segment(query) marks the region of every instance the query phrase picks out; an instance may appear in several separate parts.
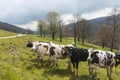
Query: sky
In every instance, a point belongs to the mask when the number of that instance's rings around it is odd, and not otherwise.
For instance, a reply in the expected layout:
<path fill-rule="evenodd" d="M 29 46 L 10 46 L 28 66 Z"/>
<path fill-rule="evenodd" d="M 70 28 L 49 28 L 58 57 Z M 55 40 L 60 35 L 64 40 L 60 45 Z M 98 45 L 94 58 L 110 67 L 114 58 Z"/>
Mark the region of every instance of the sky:
<path fill-rule="evenodd" d="M 21 25 L 29 23 L 40 20 L 44 20 L 46 17 L 47 13 L 51 11 L 55 11 L 59 13 L 64 19 L 65 20 L 66 20 L 71 17 L 72 14 L 78 13 L 82 15 L 84 17 L 88 19 L 96 18 L 99 17 L 107 15 L 106 12 L 110 11 L 109 10 L 109 8 L 114 7 L 117 5 L 118 7 L 120 4 L 120 0 L 0 0 L 0 21 L 12 24 Z"/>

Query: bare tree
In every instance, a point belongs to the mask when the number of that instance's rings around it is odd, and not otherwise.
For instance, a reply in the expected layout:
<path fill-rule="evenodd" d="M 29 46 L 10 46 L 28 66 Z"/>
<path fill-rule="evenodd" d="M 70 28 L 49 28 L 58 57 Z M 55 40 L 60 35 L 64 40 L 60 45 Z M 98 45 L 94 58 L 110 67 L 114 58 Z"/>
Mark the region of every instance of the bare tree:
<path fill-rule="evenodd" d="M 74 24 L 73 31 L 74 29 L 73 33 L 74 31 L 74 43 L 76 47 L 76 43 L 77 33 L 77 29 L 78 23 L 81 19 L 81 15 L 79 14 L 74 14 L 73 16 L 73 20 L 72 21 Z"/>
<path fill-rule="evenodd" d="M 62 42 L 63 33 L 64 25 L 63 21 L 61 19 L 59 22 L 59 30 L 60 42 Z"/>
<path fill-rule="evenodd" d="M 107 18 L 107 21 L 110 23 L 107 23 L 113 26 L 113 31 L 111 36 L 111 40 L 110 45 L 111 43 L 111 49 L 109 50 L 113 51 L 114 46 L 115 42 L 115 38 L 119 27 L 120 25 L 120 7 L 114 7 L 112 10 L 111 14 L 110 12 L 110 16 L 111 17 Z"/>
<path fill-rule="evenodd" d="M 68 26 L 64 26 L 63 35 L 66 39 L 69 37 L 71 31 L 69 27 Z"/>
<path fill-rule="evenodd" d="M 43 20 L 39 20 L 41 21 L 38 21 L 38 26 L 41 37 L 42 36 L 44 35 L 45 38 L 45 22 Z"/>
<path fill-rule="evenodd" d="M 82 42 L 83 45 L 86 38 L 87 40 L 87 38 L 90 34 L 91 28 L 91 23 L 85 19 L 83 19 L 78 23 L 79 25 L 77 30 L 78 30 L 77 34 L 78 33 L 79 38 L 81 38 Z M 78 38 L 78 40 L 79 40 L 79 39 Z"/>
<path fill-rule="evenodd" d="M 109 37 L 110 39 L 111 33 L 109 32 L 113 32 L 110 30 L 112 30 L 112 26 L 104 24 L 98 29 L 97 36 L 98 41 L 100 41 L 100 44 L 101 42 L 103 49 L 106 45 L 107 47 L 107 45 L 109 41 Z"/>
<path fill-rule="evenodd" d="M 52 37 L 52 40 L 56 39 L 55 38 L 55 36 L 57 32 L 58 25 L 60 18 L 59 20 L 60 17 L 58 13 L 53 11 L 51 13 L 50 11 L 47 15 L 47 20 L 49 24 L 49 30 Z"/>

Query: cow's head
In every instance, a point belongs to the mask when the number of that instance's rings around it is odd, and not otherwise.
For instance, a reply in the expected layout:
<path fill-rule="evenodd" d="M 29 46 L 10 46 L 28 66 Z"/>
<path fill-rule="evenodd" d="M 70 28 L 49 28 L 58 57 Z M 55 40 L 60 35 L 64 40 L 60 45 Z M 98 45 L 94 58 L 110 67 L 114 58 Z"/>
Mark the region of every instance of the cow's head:
<path fill-rule="evenodd" d="M 93 48 L 89 48 L 88 50 L 89 56 L 88 55 L 88 60 L 91 60 L 92 59 L 91 56 L 94 51 L 94 49 Z"/>
<path fill-rule="evenodd" d="M 96 51 L 92 53 L 91 56 L 91 60 L 88 60 L 88 64 L 93 63 L 97 63 L 98 65 L 99 61 L 99 56 L 98 58 L 99 51 Z"/>
<path fill-rule="evenodd" d="M 116 52 L 115 55 L 116 62 L 120 62 L 120 52 Z"/>
<path fill-rule="evenodd" d="M 33 43 L 30 41 L 29 40 L 26 46 L 27 47 L 33 48 L 31 47 L 33 47 Z"/>
<path fill-rule="evenodd" d="M 73 55 L 74 48 L 73 47 L 69 47 L 67 51 L 68 56 L 70 57 L 74 56 Z"/>
<path fill-rule="evenodd" d="M 88 59 L 88 64 L 89 64 L 97 58 L 98 59 L 97 55 L 99 52 L 94 50 L 93 48 L 89 48 L 88 51 L 89 55 L 87 61 Z"/>
<path fill-rule="evenodd" d="M 36 52 L 37 51 L 39 46 L 41 46 L 41 44 L 35 44 L 37 45 L 33 45 L 32 50 Z"/>
<path fill-rule="evenodd" d="M 66 47 L 62 47 L 62 53 L 63 57 L 66 57 L 64 58 L 68 57 L 69 53 L 69 48 L 70 48 L 72 47 L 64 46 Z"/>

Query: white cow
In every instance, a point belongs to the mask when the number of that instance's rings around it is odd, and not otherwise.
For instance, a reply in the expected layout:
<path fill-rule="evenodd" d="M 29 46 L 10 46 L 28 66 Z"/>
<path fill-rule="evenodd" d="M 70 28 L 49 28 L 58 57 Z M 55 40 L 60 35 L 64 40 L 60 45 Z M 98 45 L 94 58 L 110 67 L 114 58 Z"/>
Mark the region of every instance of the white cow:
<path fill-rule="evenodd" d="M 42 60 L 44 56 L 45 55 L 49 55 L 49 53 L 47 53 L 49 44 L 49 42 L 45 42 L 35 41 L 33 42 L 29 42 L 27 45 L 27 47 L 32 47 L 32 49 L 35 53 L 37 55 L 38 59 L 42 66 Z"/>

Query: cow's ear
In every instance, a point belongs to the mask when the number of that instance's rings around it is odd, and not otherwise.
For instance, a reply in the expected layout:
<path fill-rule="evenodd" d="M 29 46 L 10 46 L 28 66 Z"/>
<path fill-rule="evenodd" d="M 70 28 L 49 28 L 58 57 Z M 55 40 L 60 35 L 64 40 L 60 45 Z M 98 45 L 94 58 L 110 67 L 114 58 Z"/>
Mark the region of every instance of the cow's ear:
<path fill-rule="evenodd" d="M 55 47 L 50 47 L 53 49 L 55 49 Z"/>
<path fill-rule="evenodd" d="M 45 45 L 43 47 L 47 48 L 49 46 Z"/>
<path fill-rule="evenodd" d="M 67 50 L 69 48 L 66 46 L 61 48 L 64 50 Z"/>
<path fill-rule="evenodd" d="M 63 50 L 65 50 L 65 47 L 62 47 Z"/>
<path fill-rule="evenodd" d="M 40 47 L 42 44 L 39 44 Z"/>
<path fill-rule="evenodd" d="M 97 54 L 100 52 L 98 51 L 94 52 Z"/>

